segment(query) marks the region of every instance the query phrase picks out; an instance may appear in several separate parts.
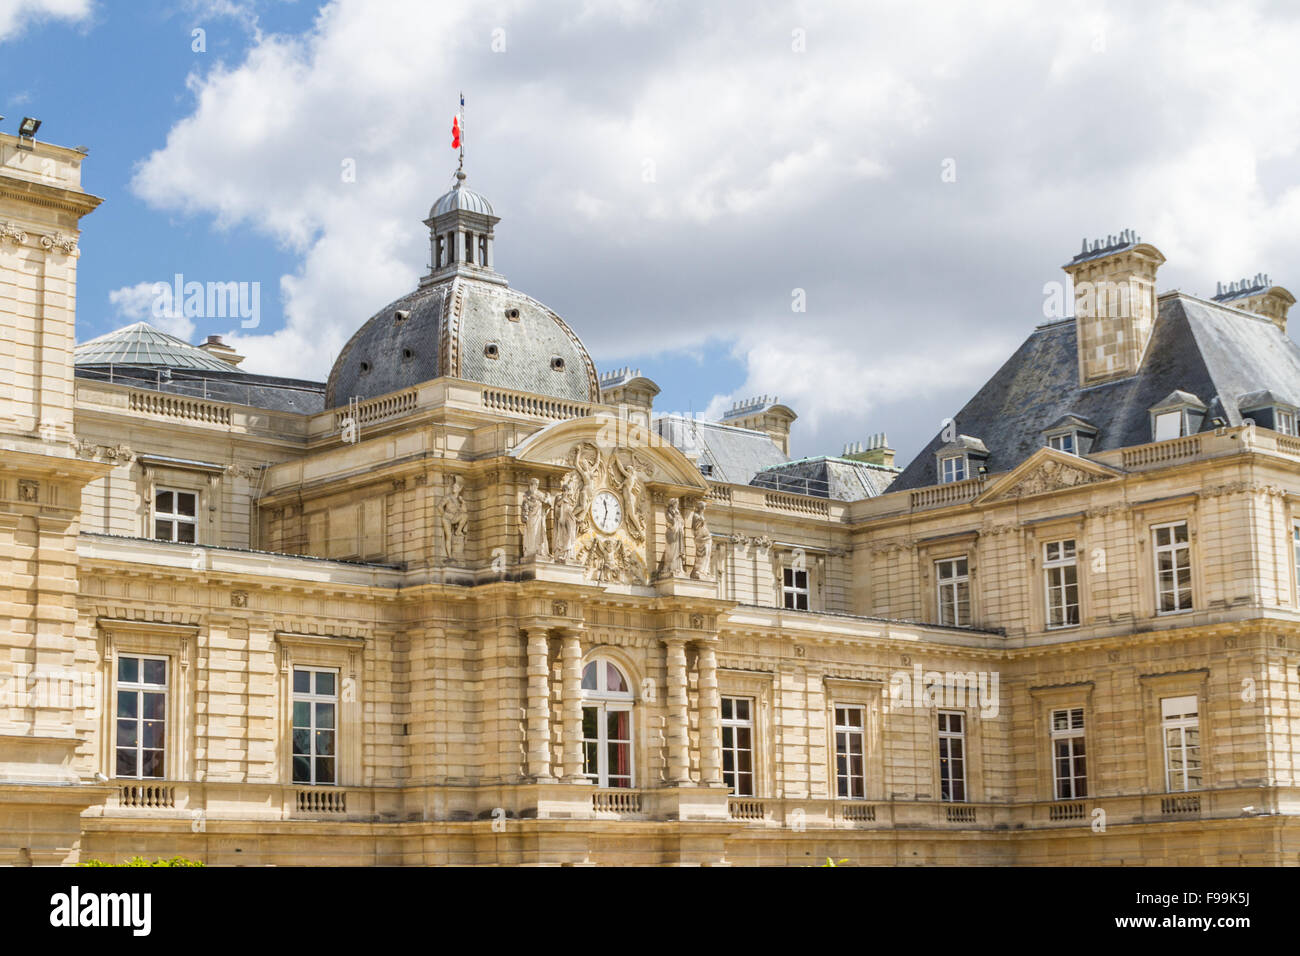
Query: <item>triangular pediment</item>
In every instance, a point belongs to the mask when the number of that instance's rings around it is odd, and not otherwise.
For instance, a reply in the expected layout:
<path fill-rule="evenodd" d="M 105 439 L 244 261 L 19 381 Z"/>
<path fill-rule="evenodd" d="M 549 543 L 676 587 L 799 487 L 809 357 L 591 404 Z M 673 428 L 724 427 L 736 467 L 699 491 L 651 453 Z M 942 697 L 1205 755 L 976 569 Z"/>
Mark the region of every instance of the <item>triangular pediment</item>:
<path fill-rule="evenodd" d="M 985 503 L 1036 496 L 1112 479 L 1119 477 L 1120 472 L 1087 459 L 1044 446 L 1014 469 L 992 483 L 975 499 L 975 503 Z"/>
<path fill-rule="evenodd" d="M 600 414 L 553 423 L 527 437 L 509 452 L 518 462 L 569 468 L 580 448 L 591 448 L 604 456 L 626 464 L 634 463 L 648 484 L 662 487 L 669 494 L 707 494 L 709 486 L 696 464 L 653 430 L 610 414 Z"/>

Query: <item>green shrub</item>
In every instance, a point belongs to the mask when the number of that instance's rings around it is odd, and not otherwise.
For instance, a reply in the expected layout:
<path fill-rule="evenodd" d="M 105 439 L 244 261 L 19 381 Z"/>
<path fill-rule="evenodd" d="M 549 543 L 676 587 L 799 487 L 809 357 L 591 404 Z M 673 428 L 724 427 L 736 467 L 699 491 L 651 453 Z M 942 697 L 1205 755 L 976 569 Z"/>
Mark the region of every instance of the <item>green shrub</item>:
<path fill-rule="evenodd" d="M 160 858 L 151 862 L 137 855 L 119 864 L 93 859 L 80 862 L 78 866 L 89 867 L 113 867 L 117 866 L 128 867 L 204 867 L 204 863 L 178 856 L 167 859 Z"/>

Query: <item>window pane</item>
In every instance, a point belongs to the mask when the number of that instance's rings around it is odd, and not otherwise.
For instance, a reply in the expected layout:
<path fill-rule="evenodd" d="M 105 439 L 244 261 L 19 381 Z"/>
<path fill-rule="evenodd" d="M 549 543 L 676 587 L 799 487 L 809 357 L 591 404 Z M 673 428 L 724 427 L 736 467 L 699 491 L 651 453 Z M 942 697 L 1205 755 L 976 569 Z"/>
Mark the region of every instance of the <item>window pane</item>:
<path fill-rule="evenodd" d="M 582 680 L 582 689 L 589 690 L 593 690 L 597 689 L 597 662 L 591 662 L 584 668 Z"/>
<path fill-rule="evenodd" d="M 303 728 L 297 728 L 293 730 L 293 753 L 296 755 L 310 754 L 310 750 L 311 730 Z"/>
<path fill-rule="evenodd" d="M 317 731 L 315 736 L 316 746 L 316 754 L 320 756 L 334 756 L 335 733 L 331 730 Z"/>
<path fill-rule="evenodd" d="M 161 721 L 152 720 L 143 722 L 143 746 L 147 748 L 162 749 L 164 745 L 164 732 L 165 724 Z"/>
<path fill-rule="evenodd" d="M 316 783 L 321 784 L 333 784 L 335 781 L 334 770 L 334 759 L 331 757 L 318 757 L 315 762 L 316 766 Z"/>
<path fill-rule="evenodd" d="M 129 717 L 133 718 L 138 716 L 138 694 L 134 691 L 118 691 L 118 710 L 117 712 L 119 717 Z"/>
<path fill-rule="evenodd" d="M 176 540 L 182 543 L 194 543 L 196 539 L 195 536 L 195 525 L 182 522 L 177 522 L 177 536 Z"/>
<path fill-rule="evenodd" d="M 335 675 L 331 672 L 316 672 L 315 676 L 316 684 L 316 694 L 324 696 L 335 696 Z"/>
<path fill-rule="evenodd" d="M 132 657 L 119 657 L 118 679 L 122 682 L 129 682 L 133 683 L 138 680 L 139 666 L 139 659 Z"/>
<path fill-rule="evenodd" d="M 157 778 L 163 776 L 163 763 L 161 751 L 147 750 L 141 753 L 141 769 L 140 776 L 144 777 Z"/>
<path fill-rule="evenodd" d="M 155 502 L 155 510 L 160 513 L 170 514 L 174 513 L 173 508 L 173 496 L 171 491 L 161 491 L 156 493 Z"/>
<path fill-rule="evenodd" d="M 166 661 L 155 659 L 145 659 L 143 662 L 143 683 L 161 685 L 165 685 Z"/>
<path fill-rule="evenodd" d="M 295 670 L 293 676 L 293 691 L 296 693 L 310 693 L 310 672 L 303 670 Z"/>
<path fill-rule="evenodd" d="M 293 723 L 295 727 L 310 727 L 311 704 L 306 701 L 294 701 L 293 706 Z"/>
<path fill-rule="evenodd" d="M 138 743 L 138 722 L 134 720 L 117 720 L 117 746 L 121 748 L 135 748 Z"/>
<path fill-rule="evenodd" d="M 142 700 L 142 717 L 153 720 L 161 720 L 165 718 L 165 695 L 160 693 L 152 693 L 146 692 L 141 694 Z"/>
<path fill-rule="evenodd" d="M 625 681 L 621 673 L 616 666 L 611 663 L 607 663 L 606 668 L 606 690 L 617 692 L 627 692 L 628 689 Z"/>
<path fill-rule="evenodd" d="M 315 713 L 316 727 L 321 728 L 330 729 L 334 728 L 335 712 L 335 705 L 330 703 L 317 703 L 315 706 Z"/>
<path fill-rule="evenodd" d="M 118 749 L 116 755 L 116 767 L 115 772 L 117 776 L 132 777 L 137 776 L 136 750 L 132 749 Z"/>
<path fill-rule="evenodd" d="M 179 514 L 191 517 L 195 516 L 196 512 L 196 495 L 188 493 L 177 493 L 176 498 L 177 510 Z"/>
<path fill-rule="evenodd" d="M 293 759 L 293 779 L 295 783 L 311 783 L 311 778 L 310 772 L 311 764 L 310 756 L 295 756 Z"/>

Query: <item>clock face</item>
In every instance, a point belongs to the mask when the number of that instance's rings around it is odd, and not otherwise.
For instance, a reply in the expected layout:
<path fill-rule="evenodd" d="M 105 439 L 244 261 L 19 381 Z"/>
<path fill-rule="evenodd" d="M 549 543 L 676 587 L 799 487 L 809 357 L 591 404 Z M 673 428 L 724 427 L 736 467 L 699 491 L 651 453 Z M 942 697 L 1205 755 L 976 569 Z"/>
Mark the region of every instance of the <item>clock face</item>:
<path fill-rule="evenodd" d="M 622 518 L 622 509 L 620 500 L 612 493 L 605 491 L 596 495 L 591 506 L 591 517 L 596 528 L 606 534 L 612 534 L 620 525 Z"/>

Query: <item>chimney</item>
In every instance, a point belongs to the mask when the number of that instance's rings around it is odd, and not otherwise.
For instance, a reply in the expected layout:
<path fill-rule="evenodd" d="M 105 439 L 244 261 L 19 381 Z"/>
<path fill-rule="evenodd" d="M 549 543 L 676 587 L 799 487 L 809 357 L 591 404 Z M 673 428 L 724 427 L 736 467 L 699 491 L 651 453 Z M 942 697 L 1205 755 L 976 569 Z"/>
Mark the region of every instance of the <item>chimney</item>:
<path fill-rule="evenodd" d="M 230 346 L 225 344 L 220 335 L 209 335 L 206 339 L 198 348 L 223 361 L 227 362 L 235 367 L 244 360 L 245 356 L 240 355 Z"/>
<path fill-rule="evenodd" d="M 650 425 L 653 400 L 661 391 L 655 383 L 641 374 L 641 370 L 625 367 L 603 373 L 598 377 L 601 404 L 618 407 L 622 419 L 646 428 Z"/>
<path fill-rule="evenodd" d="M 1062 268 L 1074 281 L 1079 380 L 1085 386 L 1131 377 L 1140 369 L 1157 317 L 1155 280 L 1157 269 L 1166 260 L 1155 247 L 1145 243 L 1129 228 L 1093 242 L 1084 239 L 1081 252 Z"/>
<path fill-rule="evenodd" d="M 870 435 L 865 445 L 861 442 L 850 443 L 845 446 L 843 457 L 847 459 L 887 467 L 894 467 L 895 450 L 889 446 L 885 432 Z"/>
<path fill-rule="evenodd" d="M 1271 321 L 1285 336 L 1287 325 L 1287 316 L 1289 309 L 1297 300 L 1286 288 L 1273 285 L 1269 276 L 1258 272 L 1252 279 L 1245 278 L 1227 283 L 1217 282 L 1214 301 L 1258 315 Z"/>
<path fill-rule="evenodd" d="M 736 403 L 731 409 L 722 416 L 722 422 L 729 425 L 765 432 L 781 450 L 782 454 L 788 456 L 790 427 L 797 416 L 789 407 L 778 403 L 777 397 L 764 395 Z"/>

